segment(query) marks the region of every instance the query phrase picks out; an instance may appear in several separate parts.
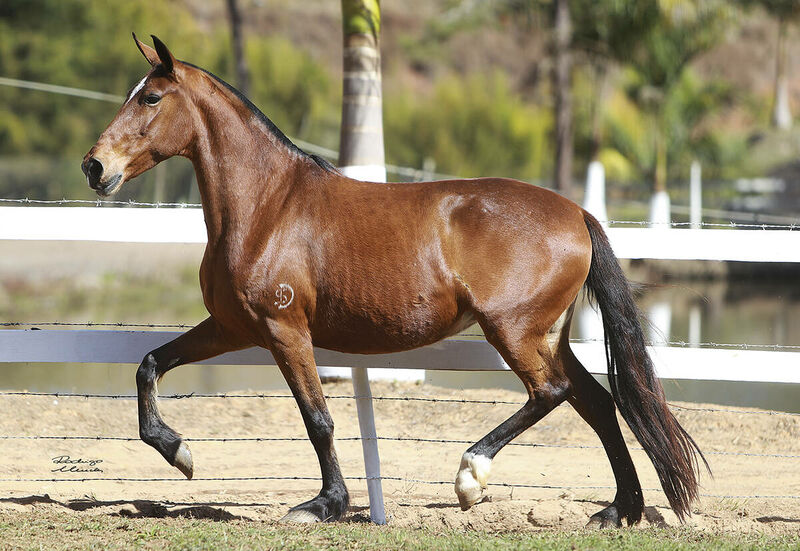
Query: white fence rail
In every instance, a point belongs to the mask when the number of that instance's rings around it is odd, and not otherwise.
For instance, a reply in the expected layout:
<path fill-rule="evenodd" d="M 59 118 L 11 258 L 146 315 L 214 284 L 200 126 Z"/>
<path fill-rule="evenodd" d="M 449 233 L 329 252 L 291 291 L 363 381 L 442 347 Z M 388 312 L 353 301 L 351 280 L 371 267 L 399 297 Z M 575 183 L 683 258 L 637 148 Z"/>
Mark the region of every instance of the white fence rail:
<path fill-rule="evenodd" d="M 36 330 L 0 330 L 0 363 L 40 362 L 45 363 L 71 363 L 138 364 L 146 353 L 177 337 L 182 332 L 162 331 Z M 650 346 L 649 350 L 659 377 L 673 379 L 789 383 L 800 383 L 800 352 L 763 350 L 716 349 L 661 346 Z M 419 349 L 399 353 L 366 355 L 346 354 L 319 348 L 314 349 L 318 366 L 332 367 L 414 369 L 461 371 L 503 371 L 509 369 L 494 348 L 483 340 L 451 338 Z M 276 365 L 269 352 L 258 347 L 222 355 L 199 363 L 218 365 Z M 602 375 L 608 373 L 602 342 L 574 342 L 570 345 L 578 357 L 591 373 Z"/>
<path fill-rule="evenodd" d="M 112 242 L 167 243 L 205 243 L 207 239 L 202 210 L 197 208 L 108 208 L 86 207 L 0 207 L 0 239 L 7 240 L 99 241 Z M 800 231 L 782 230 L 760 231 L 756 230 L 738 231 L 722 229 L 632 228 L 609 228 L 608 234 L 617 256 L 621 258 L 640 259 L 739 261 L 772 262 L 800 262 Z"/>

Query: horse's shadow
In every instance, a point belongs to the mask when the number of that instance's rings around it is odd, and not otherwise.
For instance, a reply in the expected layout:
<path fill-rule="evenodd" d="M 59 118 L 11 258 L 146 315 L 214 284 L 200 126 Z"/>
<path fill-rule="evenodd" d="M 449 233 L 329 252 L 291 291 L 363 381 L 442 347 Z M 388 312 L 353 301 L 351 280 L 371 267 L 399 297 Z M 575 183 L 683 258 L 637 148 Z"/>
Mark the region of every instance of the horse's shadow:
<path fill-rule="evenodd" d="M 168 508 L 162 504 L 147 500 L 134 500 L 124 507 L 117 513 L 110 515 L 131 518 L 177 518 L 200 519 L 219 521 L 250 520 L 240 515 L 235 515 L 223 509 L 205 504 L 196 504 L 189 506 L 174 508 Z"/>
<path fill-rule="evenodd" d="M 110 514 L 114 516 L 133 518 L 180 518 L 203 519 L 218 521 L 250 520 L 246 517 L 233 514 L 222 507 L 230 507 L 251 506 L 268 507 L 272 504 L 262 503 L 249 503 L 219 502 L 206 503 L 186 502 L 166 504 L 149 500 L 110 500 L 106 501 L 89 498 L 81 498 L 59 501 L 51 498 L 48 494 L 19 497 L 0 498 L 0 503 L 4 502 L 22 505 L 47 504 L 54 504 L 71 510 L 80 512 L 103 507 L 120 507 L 119 511 Z"/>
<path fill-rule="evenodd" d="M 247 521 L 252 519 L 245 516 L 235 515 L 223 508 L 230 507 L 274 507 L 276 504 L 251 502 L 245 503 L 228 501 L 222 502 L 169 502 L 163 503 L 150 500 L 108 500 L 104 501 L 86 497 L 59 501 L 52 498 L 47 494 L 21 497 L 0 498 L 0 503 L 14 503 L 20 505 L 51 504 L 60 506 L 70 510 L 80 512 L 103 507 L 121 507 L 116 512 L 110 513 L 110 516 L 130 518 L 176 518 L 201 519 L 225 522 L 239 520 Z M 357 523 L 370 523 L 369 507 L 350 505 L 348 516 L 342 519 L 346 522 Z"/>
<path fill-rule="evenodd" d="M 791 523 L 800 523 L 800 519 L 793 518 L 789 518 L 777 516 L 764 516 L 756 518 L 757 522 L 766 523 L 780 522 Z"/>

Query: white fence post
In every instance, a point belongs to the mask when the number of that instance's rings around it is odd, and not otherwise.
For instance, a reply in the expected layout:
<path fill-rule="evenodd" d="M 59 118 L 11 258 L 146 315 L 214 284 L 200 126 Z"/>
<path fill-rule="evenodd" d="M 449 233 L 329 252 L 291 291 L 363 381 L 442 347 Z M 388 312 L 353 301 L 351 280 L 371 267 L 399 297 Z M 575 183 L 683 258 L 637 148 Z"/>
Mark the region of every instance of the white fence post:
<path fill-rule="evenodd" d="M 370 507 L 370 519 L 377 524 L 386 524 L 386 519 L 380 474 L 380 461 L 377 442 L 377 438 L 371 392 L 367 368 L 352 368 L 352 378 L 362 443 L 366 478 Z"/>
<path fill-rule="evenodd" d="M 691 228 L 696 229 L 700 229 L 702 224 L 702 192 L 701 165 L 697 160 L 692 162 L 690 172 L 690 220 Z"/>
<path fill-rule="evenodd" d="M 604 166 L 598 161 L 592 161 L 589 165 L 587 171 L 587 176 L 583 207 L 602 223 L 602 224 L 607 227 L 608 217 L 606 206 L 605 181 L 605 175 Z"/>
<path fill-rule="evenodd" d="M 650 202 L 650 207 L 649 220 L 651 227 L 662 229 L 669 229 L 671 226 L 671 202 L 667 191 L 657 191 L 652 196 Z"/>

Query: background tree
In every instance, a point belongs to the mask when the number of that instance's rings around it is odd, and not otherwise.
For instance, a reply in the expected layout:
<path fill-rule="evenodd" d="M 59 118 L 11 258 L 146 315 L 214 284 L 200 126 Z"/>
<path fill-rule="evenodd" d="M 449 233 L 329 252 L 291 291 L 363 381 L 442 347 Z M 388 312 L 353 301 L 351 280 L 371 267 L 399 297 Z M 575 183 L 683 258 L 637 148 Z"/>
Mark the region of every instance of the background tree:
<path fill-rule="evenodd" d="M 383 138 L 381 69 L 379 44 L 380 24 L 380 0 L 342 0 L 343 42 L 343 87 L 339 163 L 347 175 L 361 179 L 386 180 Z"/>
<path fill-rule="evenodd" d="M 648 119 L 652 129 L 653 167 L 653 188 L 655 193 L 666 192 L 667 180 L 669 127 L 667 113 L 670 97 L 683 76 L 686 68 L 692 60 L 718 43 L 733 13 L 732 8 L 721 0 L 659 0 L 660 18 L 659 23 L 648 27 L 638 46 L 633 48 L 627 55 L 627 64 L 631 71 L 627 80 L 626 90 L 629 97 L 642 111 Z"/>
<path fill-rule="evenodd" d="M 553 0 L 553 60 L 554 106 L 556 157 L 554 176 L 554 186 L 563 196 L 572 197 L 572 171 L 574 144 L 573 139 L 572 90 L 572 57 L 571 53 L 572 29 L 569 0 Z"/>
<path fill-rule="evenodd" d="M 247 97 L 249 93 L 249 88 L 250 76 L 247 61 L 245 56 L 243 42 L 244 42 L 242 24 L 241 12 L 238 4 L 238 0 L 226 0 L 227 9 L 231 28 L 231 36 L 238 89 Z"/>
<path fill-rule="evenodd" d="M 661 13 L 658 0 L 569 0 L 573 22 L 572 49 L 581 56 L 580 60 L 589 69 L 591 81 L 591 91 L 588 98 L 590 105 L 589 111 L 590 127 L 588 134 L 589 143 L 586 148 L 588 160 L 597 160 L 602 144 L 601 130 L 603 125 L 603 109 L 606 102 L 609 77 L 612 70 L 625 65 L 631 53 L 640 43 L 646 33 L 660 21 Z"/>
<path fill-rule="evenodd" d="M 800 0 L 741 0 L 744 5 L 750 7 L 761 6 L 776 20 L 778 27 L 776 45 L 775 74 L 771 120 L 772 126 L 781 129 L 789 129 L 792 125 L 792 116 L 789 98 L 789 86 L 787 70 L 788 63 L 787 35 L 790 26 L 800 20 Z"/>

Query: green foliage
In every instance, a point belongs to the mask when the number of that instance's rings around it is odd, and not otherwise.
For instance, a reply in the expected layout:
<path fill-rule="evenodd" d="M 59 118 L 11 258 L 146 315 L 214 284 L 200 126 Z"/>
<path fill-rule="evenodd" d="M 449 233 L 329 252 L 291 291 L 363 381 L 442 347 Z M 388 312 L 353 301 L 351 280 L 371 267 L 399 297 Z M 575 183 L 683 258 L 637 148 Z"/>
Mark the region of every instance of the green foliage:
<path fill-rule="evenodd" d="M 744 136 L 727 133 L 710 123 L 732 105 L 735 99 L 732 89 L 725 83 L 718 81 L 703 82 L 693 71 L 685 71 L 679 81 L 671 88 L 660 109 L 660 117 L 656 119 L 645 110 L 640 109 L 629 91 L 631 87 L 638 87 L 640 75 L 633 71 L 628 71 L 626 75 L 629 84 L 613 94 L 606 108 L 603 158 L 612 159 L 618 172 L 616 176 L 624 180 L 626 173 L 629 178 L 640 179 L 652 173 L 655 169 L 656 160 L 654 144 L 656 134 L 662 125 L 669 130 L 666 134 L 667 158 L 670 166 L 675 167 L 675 172 L 685 176 L 692 160 L 699 159 L 707 169 L 705 174 L 713 177 L 723 175 L 721 167 L 735 165 L 745 146 Z M 622 165 L 619 155 L 629 161 L 631 166 Z M 609 178 L 616 178 L 609 172 Z"/>
<path fill-rule="evenodd" d="M 11 548 L 67 550 L 86 549 L 121 549 L 140 548 L 202 550 L 230 549 L 340 550 L 382 551 L 400 549 L 408 551 L 428 550 L 453 551 L 468 549 L 478 551 L 512 551 L 532 549 L 547 551 L 575 549 L 588 550 L 643 551 L 657 550 L 688 551 L 713 549 L 727 551 L 770 549 L 796 549 L 800 541 L 796 534 L 779 536 L 754 533 L 716 533 L 697 529 L 675 528 L 664 529 L 642 528 L 596 531 L 487 532 L 444 529 L 440 527 L 418 528 L 373 525 L 356 522 L 290 526 L 252 521 L 230 521 L 193 519 L 190 514 L 173 518 L 126 518 L 122 516 L 55 514 L 36 508 L 29 511 L 7 513 L 0 518 L 0 538 Z M 220 510 L 220 517 L 230 513 Z"/>
<path fill-rule="evenodd" d="M 739 0 L 741 4 L 747 7 L 761 6 L 763 8 L 774 17 L 778 19 L 795 19 L 800 18 L 800 3 L 796 0 Z"/>
<path fill-rule="evenodd" d="M 718 123 L 728 105 L 750 101 L 743 109 L 758 109 L 760 102 L 735 96 L 722 82 L 706 82 L 685 70 L 690 61 L 717 42 L 730 22 L 733 9 L 721 0 L 572 0 L 573 44 L 587 62 L 576 70 L 573 88 L 575 112 L 576 172 L 582 170 L 599 139 L 599 157 L 608 164 L 609 177 L 642 182 L 656 172 L 656 138 L 662 139 L 671 173 L 681 174 L 695 156 L 704 161 L 704 174 L 721 175 L 738 167 L 745 145 L 743 138 Z M 208 69 L 230 82 L 234 73 L 228 25 L 224 19 L 201 29 L 186 3 L 167 0 L 120 2 L 112 0 L 6 0 L 0 4 L 0 75 L 123 95 L 149 68 L 130 39 L 132 29 L 145 41 L 151 32 L 165 41 L 177 56 Z M 546 81 L 537 85 L 522 98 L 501 74 L 474 74 L 468 77 L 447 76 L 439 80 L 430 94 L 417 94 L 404 87 L 385 89 L 384 120 L 387 161 L 420 168 L 428 157 L 436 161 L 436 171 L 466 176 L 501 175 L 536 181 L 550 176 L 553 155 L 552 122 Z M 79 169 L 79 160 L 114 115 L 119 105 L 0 86 L 0 196 L 43 198 L 93 198 Z M 246 34 L 246 54 L 253 71 L 250 98 L 288 135 L 334 148 L 338 142 L 341 89 L 329 70 L 282 36 Z M 504 0 L 500 2 L 452 2 L 433 29 L 442 41 L 460 28 L 517 24 L 536 32 L 549 32 L 549 0 Z M 168 161 L 166 165 L 166 200 L 192 200 L 192 168 L 185 160 Z M 123 189 L 119 198 L 153 199 L 156 179 L 151 171 Z M 422 40 L 416 51 L 421 59 L 428 59 L 437 46 Z M 773 11 L 771 0 L 762 0 Z"/>
<path fill-rule="evenodd" d="M 147 43 L 151 34 L 158 35 L 173 51 L 174 55 L 210 70 L 229 82 L 234 71 L 226 21 L 210 32 L 200 29 L 186 6 L 165 0 L 145 2 L 119 2 L 111 0 L 35 0 L 6 2 L 0 5 L 0 75 L 9 77 L 123 95 L 150 69 L 131 39 L 131 30 Z M 78 163 L 120 107 L 112 103 L 0 86 L 0 183 L 3 196 L 41 198 L 93 198 L 80 171 Z M 327 71 L 282 38 L 251 36 L 245 45 L 252 66 L 259 67 L 250 98 L 286 132 L 307 140 L 336 135 L 339 89 L 332 86 Z M 191 186 L 191 168 L 186 162 L 167 162 L 167 200 L 187 200 Z M 153 199 L 154 177 L 151 171 L 123 189 L 119 198 Z"/>
<path fill-rule="evenodd" d="M 149 68 L 129 37 L 132 30 L 140 30 L 142 35 L 157 34 L 168 43 L 179 44 L 188 51 L 202 52 L 204 43 L 188 13 L 174 10 L 165 2 L 132 3 L 95 0 L 91 4 L 78 0 L 32 0 L 0 11 L 0 74 L 9 77 L 124 94 Z M 82 153 L 91 142 L 86 141 L 89 134 L 97 134 L 114 114 L 118 106 L 95 101 L 2 87 L 0 91 L 0 154 L 14 153 L 25 150 L 58 155 Z"/>
<path fill-rule="evenodd" d="M 570 0 L 570 12 L 573 24 L 573 44 L 575 48 L 588 54 L 594 58 L 594 62 L 598 62 L 598 58 L 625 62 L 633 50 L 638 47 L 641 38 L 660 22 L 661 15 L 658 0 Z"/>
<path fill-rule="evenodd" d="M 285 133 L 302 139 L 313 140 L 326 131 L 318 125 L 326 120 L 326 112 L 337 107 L 340 88 L 334 86 L 327 71 L 316 62 L 285 39 L 277 37 L 249 37 L 246 46 L 246 55 L 251 66 L 259 68 L 251 86 L 250 99 Z M 230 67 L 226 66 L 225 73 L 232 72 L 232 58 L 227 56 Z"/>
<path fill-rule="evenodd" d="M 386 149 L 391 162 L 419 168 L 427 157 L 436 159 L 438 171 L 470 177 L 491 175 L 515 177 L 528 180 L 542 178 L 550 169 L 548 134 L 553 123 L 549 110 L 527 104 L 511 90 L 506 78 L 499 73 L 488 78 L 476 75 L 463 80 L 452 77 L 440 81 L 431 97 L 415 97 L 407 93 L 395 93 L 387 97 L 384 121 Z"/>
<path fill-rule="evenodd" d="M 367 34 L 377 37 L 380 32 L 380 0 L 342 0 L 343 30 L 346 35 L 355 34 Z"/>

